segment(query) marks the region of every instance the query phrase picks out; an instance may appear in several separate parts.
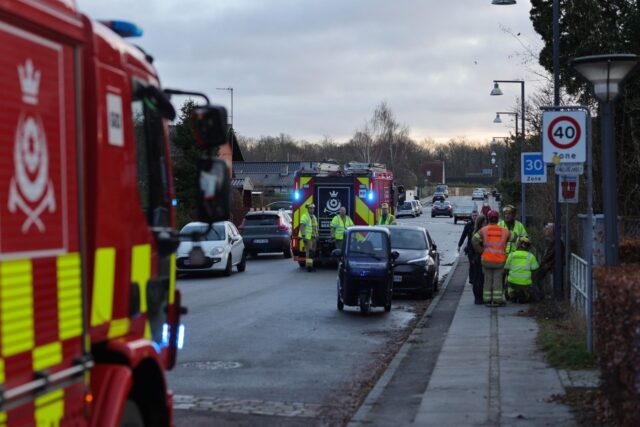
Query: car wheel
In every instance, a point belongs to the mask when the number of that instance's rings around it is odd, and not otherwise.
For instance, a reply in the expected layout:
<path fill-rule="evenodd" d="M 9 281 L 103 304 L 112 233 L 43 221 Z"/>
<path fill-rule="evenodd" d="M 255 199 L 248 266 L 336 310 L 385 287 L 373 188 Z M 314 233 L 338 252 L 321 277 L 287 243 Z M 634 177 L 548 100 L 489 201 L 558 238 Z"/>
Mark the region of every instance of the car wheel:
<path fill-rule="evenodd" d="M 456 218 L 458 217 L 454 217 L 454 224 L 457 224 L 458 219 Z"/>
<path fill-rule="evenodd" d="M 343 311 L 344 307 L 344 304 L 341 299 L 339 294 L 338 292 L 337 299 L 337 308 L 339 311 Z"/>
<path fill-rule="evenodd" d="M 232 257 L 230 253 L 228 256 L 228 259 L 224 273 L 225 276 L 231 276 L 232 272 L 232 265 L 233 267 L 232 261 Z"/>
<path fill-rule="evenodd" d="M 292 258 L 292 250 L 290 245 L 288 245 L 283 252 L 283 258 L 288 259 Z"/>
<path fill-rule="evenodd" d="M 427 289 L 420 290 L 418 295 L 420 299 L 428 299 L 433 297 L 433 288 L 432 286 Z"/>
<path fill-rule="evenodd" d="M 392 300 L 391 302 L 391 297 L 389 297 L 388 303 L 384 305 L 384 311 L 386 312 L 390 312 L 391 310 Z"/>
<path fill-rule="evenodd" d="M 252 251 L 251 253 L 250 251 L 250 256 L 253 258 L 257 258 L 258 256 L 258 252 Z"/>
<path fill-rule="evenodd" d="M 240 262 L 237 266 L 238 273 L 239 272 L 244 272 L 246 269 L 246 264 L 247 254 L 245 250 L 242 255 L 242 258 Z"/>
<path fill-rule="evenodd" d="M 440 274 L 436 273 L 432 281 L 433 285 L 432 287 L 434 292 L 438 292 L 440 288 L 439 287 L 439 275 Z"/>
<path fill-rule="evenodd" d="M 124 406 L 120 424 L 121 427 L 144 427 L 144 423 L 142 415 L 138 406 L 133 400 L 127 399 Z"/>
<path fill-rule="evenodd" d="M 434 218 L 436 216 L 433 214 L 431 214 L 431 218 Z"/>

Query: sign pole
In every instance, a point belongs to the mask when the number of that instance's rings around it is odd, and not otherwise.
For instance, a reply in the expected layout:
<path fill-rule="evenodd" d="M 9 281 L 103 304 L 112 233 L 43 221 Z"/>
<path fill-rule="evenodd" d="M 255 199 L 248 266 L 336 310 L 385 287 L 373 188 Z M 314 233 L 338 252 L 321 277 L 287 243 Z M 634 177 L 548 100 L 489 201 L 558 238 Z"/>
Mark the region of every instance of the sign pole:
<path fill-rule="evenodd" d="M 587 223 L 587 245 L 586 249 L 587 269 L 587 349 L 589 353 L 593 353 L 593 282 L 592 274 L 593 260 L 593 243 L 594 233 L 593 210 L 593 196 L 592 143 L 591 121 L 589 116 L 587 123 Z"/>

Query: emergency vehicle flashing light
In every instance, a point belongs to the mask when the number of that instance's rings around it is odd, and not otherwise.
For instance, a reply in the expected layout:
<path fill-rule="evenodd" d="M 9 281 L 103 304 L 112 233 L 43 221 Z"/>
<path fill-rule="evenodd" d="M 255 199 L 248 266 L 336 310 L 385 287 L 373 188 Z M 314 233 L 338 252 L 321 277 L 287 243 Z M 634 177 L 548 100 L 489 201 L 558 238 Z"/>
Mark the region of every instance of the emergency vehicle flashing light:
<path fill-rule="evenodd" d="M 100 21 L 105 25 L 117 34 L 124 38 L 133 37 L 139 37 L 143 35 L 142 29 L 135 24 L 131 22 L 119 20 L 113 20 L 109 21 Z"/>
<path fill-rule="evenodd" d="M 293 197 L 295 201 L 299 201 L 301 198 L 301 194 L 299 190 L 295 190 L 293 196 Z"/>

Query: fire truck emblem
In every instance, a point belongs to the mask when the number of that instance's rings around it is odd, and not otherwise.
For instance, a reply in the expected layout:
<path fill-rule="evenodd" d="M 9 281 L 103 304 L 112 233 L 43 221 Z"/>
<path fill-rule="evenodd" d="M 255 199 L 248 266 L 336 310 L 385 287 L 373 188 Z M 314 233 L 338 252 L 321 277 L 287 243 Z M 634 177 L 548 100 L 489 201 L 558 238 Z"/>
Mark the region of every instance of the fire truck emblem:
<path fill-rule="evenodd" d="M 337 192 L 339 191 L 330 191 L 329 194 L 330 198 L 328 199 L 325 207 L 324 212 L 330 214 L 334 214 L 338 213 L 338 212 L 342 206 L 341 201 L 337 198 L 339 193 Z"/>
<path fill-rule="evenodd" d="M 56 211 L 56 202 L 53 184 L 49 176 L 49 161 L 45 131 L 42 122 L 38 116 L 22 112 L 16 130 L 14 150 L 14 175 L 11 181 L 9 194 L 8 207 L 10 212 L 15 213 L 19 210 L 25 214 L 26 218 L 22 226 L 22 232 L 27 233 L 33 225 L 41 232 L 45 232 L 45 226 L 40 216 L 46 210 L 52 213 Z M 40 80 L 40 71 L 36 71 L 31 60 L 27 59 L 25 66 L 18 65 L 18 71 L 22 92 L 22 99 L 25 104 L 37 105 Z"/>

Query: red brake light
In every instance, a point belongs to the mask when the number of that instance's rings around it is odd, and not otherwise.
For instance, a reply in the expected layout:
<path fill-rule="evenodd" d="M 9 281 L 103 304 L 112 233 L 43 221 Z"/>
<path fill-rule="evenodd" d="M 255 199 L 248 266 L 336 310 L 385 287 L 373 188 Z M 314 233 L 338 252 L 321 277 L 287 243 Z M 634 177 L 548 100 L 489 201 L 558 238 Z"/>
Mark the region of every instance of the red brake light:
<path fill-rule="evenodd" d="M 278 231 L 288 231 L 289 229 L 289 227 L 284 223 L 283 222 L 281 217 L 279 217 L 278 227 Z"/>

